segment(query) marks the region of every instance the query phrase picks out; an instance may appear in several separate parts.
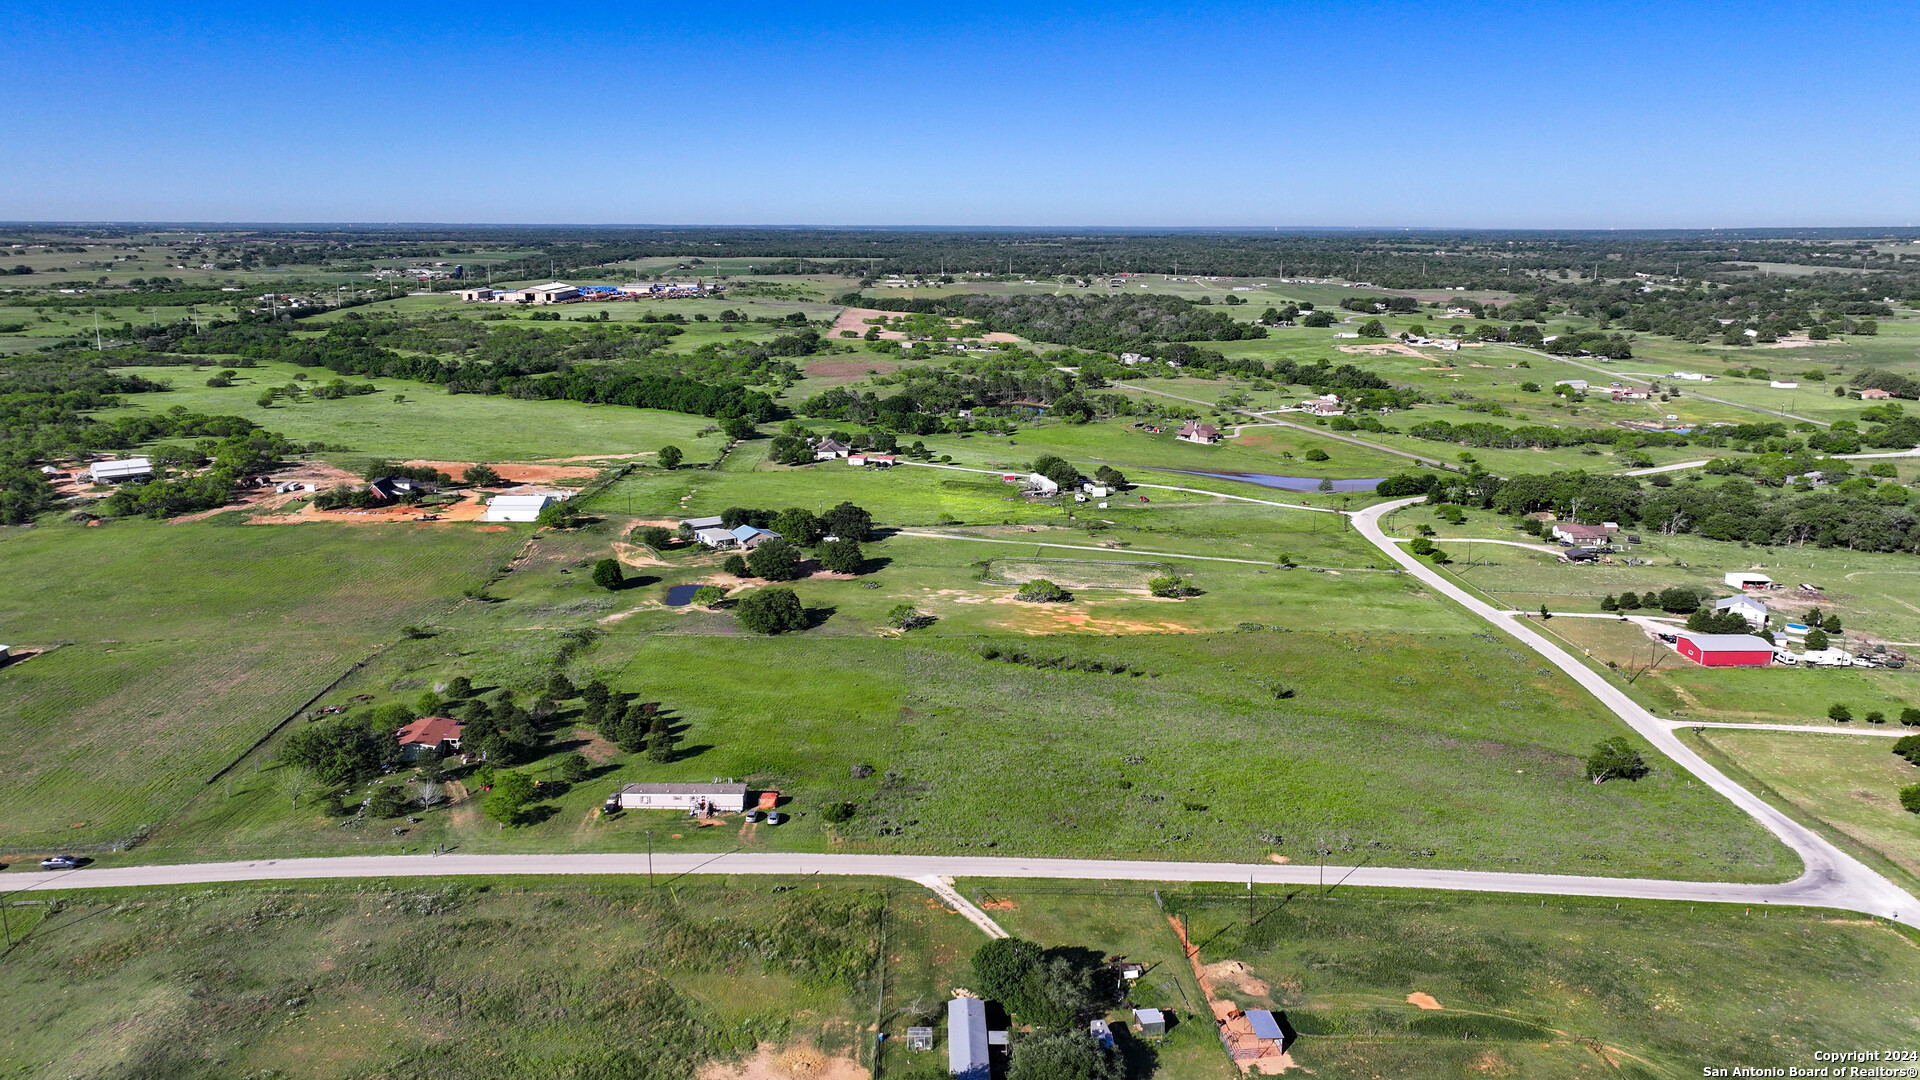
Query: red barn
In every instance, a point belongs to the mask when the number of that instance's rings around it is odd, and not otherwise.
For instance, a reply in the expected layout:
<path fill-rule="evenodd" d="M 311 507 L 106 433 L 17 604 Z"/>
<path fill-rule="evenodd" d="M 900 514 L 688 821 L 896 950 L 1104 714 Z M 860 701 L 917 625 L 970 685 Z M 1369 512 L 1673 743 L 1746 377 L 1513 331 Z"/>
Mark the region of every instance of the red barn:
<path fill-rule="evenodd" d="M 1678 652 L 1703 666 L 1765 667 L 1773 660 L 1773 645 L 1754 635 L 1694 634 L 1682 633 L 1677 636 Z"/>

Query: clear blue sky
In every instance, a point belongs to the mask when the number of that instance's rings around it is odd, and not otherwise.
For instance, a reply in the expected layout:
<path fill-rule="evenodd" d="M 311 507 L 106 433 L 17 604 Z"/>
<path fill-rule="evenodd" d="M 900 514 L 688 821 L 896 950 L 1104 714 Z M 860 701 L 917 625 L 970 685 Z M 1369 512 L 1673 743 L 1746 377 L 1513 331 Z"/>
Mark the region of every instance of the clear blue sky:
<path fill-rule="evenodd" d="M 1705 227 L 1906 224 L 1920 220 L 1920 5 L 1611 3 L 1002 4 L 993 2 L 777 5 L 672 3 L 129 4 L 87 9 L 15 2 L 0 8 L 9 62 L 0 114 L 0 219 L 952 225 L 1387 225 L 1505 227 Z"/>

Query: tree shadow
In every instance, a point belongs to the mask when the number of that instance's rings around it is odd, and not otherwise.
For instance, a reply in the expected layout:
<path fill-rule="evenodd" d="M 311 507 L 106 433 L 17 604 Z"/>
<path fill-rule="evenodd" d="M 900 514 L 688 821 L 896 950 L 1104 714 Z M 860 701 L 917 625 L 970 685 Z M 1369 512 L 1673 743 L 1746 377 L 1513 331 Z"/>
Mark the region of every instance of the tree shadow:
<path fill-rule="evenodd" d="M 543 804 L 523 808 L 517 816 L 517 825 L 536 825 L 544 822 L 559 814 L 559 807 Z"/>
<path fill-rule="evenodd" d="M 699 756 L 716 748 L 710 744 L 693 744 L 689 745 L 679 746 L 674 747 L 674 760 L 679 761 Z"/>
<path fill-rule="evenodd" d="M 889 556 L 871 556 L 863 559 L 859 567 L 855 572 L 856 576 L 864 576 L 879 572 L 891 565 L 895 561 Z"/>
<path fill-rule="evenodd" d="M 806 629 L 812 629 L 821 626 L 837 613 L 837 607 L 829 606 L 803 608 L 804 614 L 807 620 Z"/>
<path fill-rule="evenodd" d="M 659 576 L 642 574 L 624 578 L 615 592 L 623 592 L 656 584 L 663 580 Z"/>

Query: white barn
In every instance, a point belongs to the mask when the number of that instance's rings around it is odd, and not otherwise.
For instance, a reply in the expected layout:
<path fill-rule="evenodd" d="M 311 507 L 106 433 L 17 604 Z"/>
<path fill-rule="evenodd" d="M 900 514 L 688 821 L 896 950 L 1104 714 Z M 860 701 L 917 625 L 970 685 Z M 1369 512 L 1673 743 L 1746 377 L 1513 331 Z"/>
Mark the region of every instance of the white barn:
<path fill-rule="evenodd" d="M 554 501 L 550 495 L 498 495 L 493 498 L 488 505 L 482 520 L 489 522 L 535 522 L 542 511 Z"/>
<path fill-rule="evenodd" d="M 153 474 L 153 468 L 149 458 L 143 457 L 128 458 L 128 459 L 98 462 L 90 466 L 90 476 L 95 483 L 111 483 L 129 480 L 150 478 Z"/>

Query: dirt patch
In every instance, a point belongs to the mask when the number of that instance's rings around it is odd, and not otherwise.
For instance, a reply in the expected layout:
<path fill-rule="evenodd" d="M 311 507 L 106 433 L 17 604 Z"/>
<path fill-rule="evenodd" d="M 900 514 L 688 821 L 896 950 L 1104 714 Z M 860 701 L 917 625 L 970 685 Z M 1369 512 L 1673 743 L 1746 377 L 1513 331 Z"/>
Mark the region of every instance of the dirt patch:
<path fill-rule="evenodd" d="M 591 763 L 595 765 L 605 764 L 617 758 L 621 752 L 616 745 L 595 733 L 576 728 L 573 735 L 586 739 L 578 751 Z"/>
<path fill-rule="evenodd" d="M 1058 608 L 1052 604 L 1031 612 L 1019 622 L 1006 624 L 1009 629 L 1033 635 L 1041 635 L 1072 631 L 1081 631 L 1111 634 L 1199 633 L 1197 628 L 1173 622 L 1150 622 L 1139 620 L 1112 618 L 1099 618 L 1086 611 Z M 1020 604 L 1024 609 L 1030 605 Z"/>
<path fill-rule="evenodd" d="M 811 378 L 853 380 L 875 372 L 884 373 L 896 370 L 900 367 L 898 363 L 876 359 L 856 358 L 817 359 L 809 361 L 804 365 L 804 373 Z"/>
<path fill-rule="evenodd" d="M 698 1080 L 866 1080 L 868 1071 L 852 1058 L 829 1055 L 807 1044 L 802 1043 L 784 1047 L 762 1046 L 754 1056 L 741 1062 L 708 1064 L 696 1073 Z"/>
<path fill-rule="evenodd" d="M 1287 864 L 1291 862 L 1289 857 L 1276 853 L 1269 853 L 1268 858 L 1273 862 L 1279 864 Z"/>
<path fill-rule="evenodd" d="M 625 542 L 615 542 L 612 546 L 615 556 L 621 564 L 636 567 L 667 566 L 665 562 L 654 556 L 649 548 Z"/>
<path fill-rule="evenodd" d="M 478 527 L 475 531 L 486 532 L 501 532 L 510 531 L 510 527 L 505 525 L 484 525 Z"/>
<path fill-rule="evenodd" d="M 1406 1001 L 1422 1010 L 1433 1011 L 1440 1011 L 1444 1007 L 1432 996 L 1423 992 L 1414 992 L 1407 996 Z"/>
<path fill-rule="evenodd" d="M 564 487 L 566 480 L 592 480 L 598 471 L 589 466 L 548 464 L 544 463 L 488 462 L 489 466 L 506 482 L 520 484 L 547 484 Z M 420 460 L 411 460 L 404 463 L 411 466 L 429 466 L 459 479 L 466 468 L 475 463 Z"/>
<path fill-rule="evenodd" d="M 1392 355 L 1403 355 L 1425 360 L 1429 358 L 1426 355 L 1405 344 L 1394 342 L 1361 345 L 1341 345 L 1336 347 L 1339 351 L 1352 354 L 1381 356 Z"/>
<path fill-rule="evenodd" d="M 1008 897 L 1001 899 L 987 899 L 982 901 L 977 905 L 984 910 L 1016 910 L 1016 902 Z"/>
<path fill-rule="evenodd" d="M 1204 966 L 1203 970 L 1209 982 L 1219 986 L 1230 988 L 1252 996 L 1263 997 L 1269 993 L 1269 986 L 1253 974 L 1244 963 L 1234 960 L 1227 960 Z"/>

